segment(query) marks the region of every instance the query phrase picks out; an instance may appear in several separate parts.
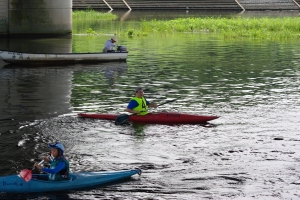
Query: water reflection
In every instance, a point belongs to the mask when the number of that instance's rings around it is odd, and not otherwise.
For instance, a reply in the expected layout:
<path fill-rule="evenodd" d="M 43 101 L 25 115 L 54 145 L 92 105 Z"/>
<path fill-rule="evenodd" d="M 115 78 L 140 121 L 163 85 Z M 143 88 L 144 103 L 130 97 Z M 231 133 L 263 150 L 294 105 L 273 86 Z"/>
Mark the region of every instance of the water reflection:
<path fill-rule="evenodd" d="M 72 112 L 72 105 L 70 104 L 73 85 L 77 85 L 73 81 L 79 74 L 90 73 L 99 73 L 98 79 L 105 79 L 108 86 L 112 88 L 114 87 L 115 80 L 120 76 L 126 74 L 127 68 L 127 62 L 115 63 L 104 63 L 96 65 L 79 65 L 60 67 L 62 66 L 38 67 L 13 65 L 11 64 L 6 65 L 0 69 L 1 88 L 1 94 L 0 98 L 1 102 L 0 107 L 2 111 L 0 114 L 0 119 L 2 124 L 7 124 L 3 128 L 0 128 L 0 133 L 8 130 L 7 127 L 8 124 L 16 125 L 20 121 L 29 121 L 46 118 Z"/>
<path fill-rule="evenodd" d="M 0 38 L 0 49 L 3 50 L 13 51 L 18 52 L 39 53 L 72 53 L 72 37 L 71 35 L 69 36 L 60 37 L 54 38 Z"/>
<path fill-rule="evenodd" d="M 4 67 L 0 69 L 1 87 L 1 94 L 0 98 L 1 102 L 1 108 L 0 119 L 10 119 L 18 121 L 39 119 L 51 116 L 56 116 L 60 114 L 66 113 L 71 111 L 70 101 L 71 87 L 72 71 L 67 69 L 50 68 L 27 68 L 20 66 L 12 67 L 10 64 L 9 68 Z"/>
<path fill-rule="evenodd" d="M 115 84 L 115 80 L 120 76 L 126 75 L 127 69 L 127 63 L 125 62 L 117 63 L 119 62 L 115 62 L 113 63 L 106 63 L 105 65 L 104 76 L 106 77 L 107 81 L 107 83 L 111 86 Z"/>

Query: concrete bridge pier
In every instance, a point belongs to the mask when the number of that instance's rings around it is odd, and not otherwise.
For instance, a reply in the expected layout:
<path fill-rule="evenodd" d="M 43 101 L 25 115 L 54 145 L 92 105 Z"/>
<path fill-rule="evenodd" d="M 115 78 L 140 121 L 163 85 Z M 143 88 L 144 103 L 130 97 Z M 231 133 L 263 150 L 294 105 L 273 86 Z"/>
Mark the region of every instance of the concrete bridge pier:
<path fill-rule="evenodd" d="M 0 0 L 0 36 L 27 36 L 37 35 L 44 36 L 59 35 L 70 34 L 72 31 L 72 0 Z"/>

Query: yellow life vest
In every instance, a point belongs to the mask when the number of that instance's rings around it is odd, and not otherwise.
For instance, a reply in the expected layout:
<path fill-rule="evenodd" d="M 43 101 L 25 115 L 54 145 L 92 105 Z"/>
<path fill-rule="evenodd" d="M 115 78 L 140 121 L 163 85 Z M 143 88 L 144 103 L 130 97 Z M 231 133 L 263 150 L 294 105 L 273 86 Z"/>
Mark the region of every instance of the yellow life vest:
<path fill-rule="evenodd" d="M 148 114 L 148 107 L 146 101 L 144 97 L 140 98 L 134 97 L 130 100 L 135 100 L 138 104 L 138 106 L 132 109 L 135 111 L 140 111 L 140 114 L 137 115 L 144 115 Z"/>

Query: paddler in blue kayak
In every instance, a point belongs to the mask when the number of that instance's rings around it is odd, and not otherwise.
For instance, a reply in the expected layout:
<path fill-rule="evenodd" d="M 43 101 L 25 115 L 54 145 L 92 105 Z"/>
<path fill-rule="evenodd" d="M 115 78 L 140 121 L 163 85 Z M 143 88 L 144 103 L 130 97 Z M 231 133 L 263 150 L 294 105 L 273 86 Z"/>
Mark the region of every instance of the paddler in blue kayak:
<path fill-rule="evenodd" d="M 43 167 L 40 165 L 36 163 L 34 165 L 36 168 L 40 170 L 49 174 L 48 179 L 48 180 L 55 181 L 59 181 L 66 180 L 70 179 L 69 170 L 69 162 L 65 159 L 63 154 L 65 150 L 64 146 L 60 143 L 57 143 L 53 145 L 51 144 L 47 145 L 51 148 L 51 157 L 53 157 L 53 160 L 49 159 L 49 157 L 44 157 L 44 161 L 49 162 L 50 164 L 50 168 Z"/>
<path fill-rule="evenodd" d="M 141 87 L 137 87 L 135 90 L 135 97 L 132 98 L 129 103 L 126 109 L 127 112 L 139 115 L 144 115 L 148 114 L 148 107 L 152 107 L 157 108 L 158 105 L 154 103 L 151 103 L 146 100 L 144 96 L 144 92 L 142 88 Z"/>

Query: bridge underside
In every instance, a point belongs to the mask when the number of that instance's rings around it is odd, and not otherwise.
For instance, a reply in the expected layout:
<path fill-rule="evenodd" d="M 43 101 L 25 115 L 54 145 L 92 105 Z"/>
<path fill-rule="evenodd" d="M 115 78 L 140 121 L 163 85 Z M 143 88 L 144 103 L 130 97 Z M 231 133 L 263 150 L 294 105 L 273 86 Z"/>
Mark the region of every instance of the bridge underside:
<path fill-rule="evenodd" d="M 72 31 L 72 0 L 53 0 L 49 1 L 45 0 L 34 1 L 24 0 L 0 0 L 0 36 L 5 35 L 15 36 L 24 35 L 59 35 L 70 34 Z"/>
<path fill-rule="evenodd" d="M 170 0 L 107 0 L 73 0 L 73 9 L 84 9 L 88 8 L 99 9 L 121 9 L 144 10 L 243 10 L 243 8 L 246 10 L 300 10 L 299 3 L 300 5 L 300 0 Z"/>

